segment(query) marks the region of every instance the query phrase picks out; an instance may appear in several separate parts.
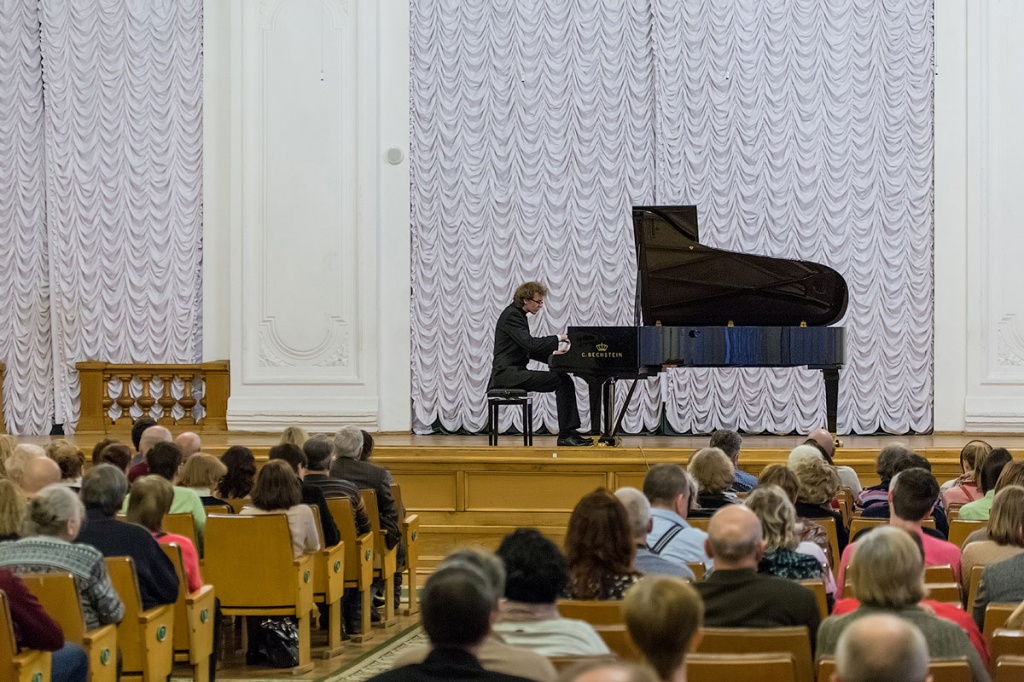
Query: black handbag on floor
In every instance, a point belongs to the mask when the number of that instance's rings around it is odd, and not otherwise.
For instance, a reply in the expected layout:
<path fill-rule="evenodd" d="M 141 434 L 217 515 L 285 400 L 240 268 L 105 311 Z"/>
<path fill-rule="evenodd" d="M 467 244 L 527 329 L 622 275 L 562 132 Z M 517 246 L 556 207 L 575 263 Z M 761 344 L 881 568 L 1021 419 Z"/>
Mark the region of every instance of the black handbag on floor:
<path fill-rule="evenodd" d="M 285 617 L 281 618 L 268 618 L 261 621 L 260 626 L 262 638 L 262 642 L 269 666 L 277 668 L 290 668 L 299 665 L 297 624 L 293 618 Z"/>

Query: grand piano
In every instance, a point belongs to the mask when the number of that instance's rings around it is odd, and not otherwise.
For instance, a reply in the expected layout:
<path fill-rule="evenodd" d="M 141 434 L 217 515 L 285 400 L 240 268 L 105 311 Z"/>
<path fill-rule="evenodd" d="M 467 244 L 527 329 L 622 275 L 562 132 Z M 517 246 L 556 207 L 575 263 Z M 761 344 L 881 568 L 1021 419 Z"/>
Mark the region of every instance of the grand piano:
<path fill-rule="evenodd" d="M 843 317 L 849 300 L 846 282 L 836 270 L 816 263 L 731 252 L 700 245 L 696 206 L 641 206 L 631 209 L 638 265 L 634 326 L 568 327 L 569 352 L 549 358 L 550 370 L 569 372 L 588 380 L 593 430 L 604 444 L 617 444 L 616 434 L 639 379 L 649 378 L 670 367 L 805 367 L 821 370 L 825 386 L 827 427 L 835 434 L 839 375 L 844 362 L 844 327 L 827 327 Z M 623 405 L 616 419 L 615 386 L 619 380 L 632 380 Z"/>

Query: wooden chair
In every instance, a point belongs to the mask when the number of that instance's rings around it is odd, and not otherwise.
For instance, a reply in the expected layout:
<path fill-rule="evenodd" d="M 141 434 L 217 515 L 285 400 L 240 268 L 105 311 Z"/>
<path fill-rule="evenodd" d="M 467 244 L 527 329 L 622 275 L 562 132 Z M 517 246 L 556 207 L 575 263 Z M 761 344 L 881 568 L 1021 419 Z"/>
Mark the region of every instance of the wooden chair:
<path fill-rule="evenodd" d="M 997 662 L 1009 657 L 1024 657 L 1024 630 L 1011 630 L 997 627 L 988 641 L 990 657 L 990 668 L 995 676 L 998 672 Z M 1021 676 L 1018 680 L 1024 679 Z"/>
<path fill-rule="evenodd" d="M 204 512 L 207 514 L 227 514 L 236 513 L 233 507 L 229 505 L 204 505 Z"/>
<path fill-rule="evenodd" d="M 984 565 L 973 566 L 969 577 L 968 588 L 966 598 L 966 613 L 972 614 L 980 585 L 985 569 Z"/>
<path fill-rule="evenodd" d="M 373 552 L 373 538 L 370 533 L 358 535 L 353 507 L 348 499 L 327 499 L 329 509 L 339 530 L 344 550 L 345 563 L 343 571 L 345 589 L 356 589 L 360 594 L 362 606 L 361 619 L 361 633 L 357 634 L 349 633 L 354 642 L 362 642 L 372 638 L 370 612 L 372 602 Z"/>
<path fill-rule="evenodd" d="M 322 549 L 314 555 L 314 579 L 313 602 L 325 604 L 328 609 L 328 645 L 322 656 L 326 659 L 332 658 L 342 653 L 342 599 L 344 591 L 344 574 L 345 550 L 343 540 L 331 547 L 325 546 L 319 510 L 315 505 L 311 505 L 317 528 Z"/>
<path fill-rule="evenodd" d="M 800 584 L 808 588 L 814 593 L 816 602 L 817 602 L 821 619 L 823 620 L 829 616 L 828 612 L 827 595 L 823 578 L 813 579 L 799 580 Z"/>
<path fill-rule="evenodd" d="M 614 663 L 618 660 L 616 656 L 612 655 L 567 655 L 565 656 L 551 656 L 547 658 L 552 664 L 556 671 L 560 673 L 565 670 L 577 665 L 605 663 Z"/>
<path fill-rule="evenodd" d="M 117 677 L 117 631 L 114 625 L 105 625 L 93 630 L 87 630 L 74 577 L 69 573 L 50 573 L 46 574 L 31 574 L 20 576 L 28 589 L 37 597 L 44 609 L 62 628 L 65 640 L 81 645 L 87 653 L 89 664 L 89 682 L 115 682 Z"/>
<path fill-rule="evenodd" d="M 14 626 L 6 594 L 0 590 L 0 679 L 12 682 L 49 682 L 51 670 L 51 652 L 28 650 L 19 652 L 14 635 Z"/>
<path fill-rule="evenodd" d="M 699 653 L 722 654 L 787 653 L 793 656 L 796 682 L 814 682 L 815 678 L 810 639 L 807 628 L 802 627 L 768 628 L 705 628 L 703 639 L 695 651 Z"/>
<path fill-rule="evenodd" d="M 824 516 L 822 517 L 812 517 L 807 519 L 820 525 L 825 531 L 829 541 L 829 565 L 833 570 L 837 570 L 841 559 L 838 542 L 837 522 L 834 516 Z"/>
<path fill-rule="evenodd" d="M 203 585 L 198 591 L 190 592 L 180 547 L 174 543 L 160 546 L 174 565 L 179 582 L 178 596 L 174 606 L 175 618 L 173 645 L 175 654 L 188 662 L 193 667 L 193 679 L 197 682 L 208 682 L 210 675 L 209 663 L 214 651 L 215 631 L 215 588 L 211 585 Z"/>
<path fill-rule="evenodd" d="M 692 527 L 707 531 L 710 521 L 710 517 L 695 517 L 691 518 L 687 518 L 686 520 L 688 524 Z"/>
<path fill-rule="evenodd" d="M 955 605 L 959 607 L 963 605 L 960 584 L 956 582 L 949 582 L 947 583 L 926 583 L 927 598 L 936 601 Z"/>
<path fill-rule="evenodd" d="M 131 557 L 106 557 L 105 562 L 112 583 L 125 606 L 125 616 L 117 626 L 122 676 L 139 677 L 145 682 L 163 682 L 171 673 L 173 666 L 173 636 L 175 613 L 172 605 L 160 605 L 147 610 L 143 609 L 136 571 Z"/>
<path fill-rule="evenodd" d="M 944 583 L 955 582 L 956 579 L 953 567 L 948 564 L 944 565 L 934 565 L 925 567 L 924 578 L 926 584 L 933 583 Z"/>
<path fill-rule="evenodd" d="M 208 518 L 205 532 L 207 548 L 204 564 L 205 579 L 216 587 L 223 614 L 235 616 L 289 616 L 297 619 L 299 664 L 291 670 L 296 675 L 313 670 L 310 655 L 310 615 L 313 604 L 313 555 L 294 557 L 287 518 L 283 513 L 252 516 L 232 515 L 213 515 Z"/>
<path fill-rule="evenodd" d="M 397 546 L 388 549 L 385 538 L 385 532 L 380 528 L 379 511 L 375 491 L 368 489 L 361 489 L 360 494 L 370 521 L 372 537 L 374 538 L 373 552 L 374 556 L 373 577 L 384 582 L 384 612 L 378 625 L 384 628 L 389 628 L 398 624 L 395 612 L 394 575 L 397 570 Z"/>
<path fill-rule="evenodd" d="M 948 541 L 961 548 L 967 537 L 972 533 L 980 529 L 987 527 L 987 521 L 979 520 L 966 520 L 958 519 L 951 519 L 949 523 L 949 530 Z"/>
<path fill-rule="evenodd" d="M 785 652 L 762 654 L 732 654 L 728 655 L 695 653 L 686 657 L 686 677 L 688 682 L 720 682 L 725 679 L 731 682 L 797 682 L 796 669 L 793 655 Z"/>
<path fill-rule="evenodd" d="M 594 626 L 595 630 L 602 639 L 610 651 L 620 658 L 625 660 L 637 662 L 642 661 L 642 655 L 630 638 L 625 625 L 620 623 L 619 625 L 610 625 Z"/>
<path fill-rule="evenodd" d="M 994 668 L 994 682 L 1019 682 L 1024 679 L 1024 656 L 1003 656 L 996 661 Z"/>
<path fill-rule="evenodd" d="M 191 540 L 202 557 L 202 550 L 198 541 L 195 524 L 195 520 L 191 514 L 186 513 L 165 514 L 162 523 L 162 529 L 164 532 L 183 536 Z"/>
<path fill-rule="evenodd" d="M 949 504 L 946 510 L 947 514 L 947 518 L 951 521 L 959 518 L 959 514 L 960 508 L 966 503 L 960 502 L 957 502 Z"/>
<path fill-rule="evenodd" d="M 694 580 L 698 582 L 702 581 L 706 573 L 706 566 L 701 562 L 687 562 L 687 565 L 694 574 Z"/>
<path fill-rule="evenodd" d="M 558 611 L 562 617 L 584 621 L 594 626 L 622 625 L 624 622 L 620 600 L 578 600 L 562 599 L 557 602 Z"/>
<path fill-rule="evenodd" d="M 233 508 L 235 513 L 239 513 L 243 507 L 248 506 L 252 504 L 251 500 L 248 496 L 244 498 L 229 498 L 224 500 Z"/>
<path fill-rule="evenodd" d="M 990 642 L 993 634 L 995 630 L 1003 628 L 1007 620 L 1020 603 L 989 603 L 986 608 L 985 613 L 983 632 L 986 641 Z"/>
<path fill-rule="evenodd" d="M 836 498 L 839 503 L 839 509 L 844 527 L 848 528 L 852 518 L 855 504 L 854 503 L 855 499 L 851 488 L 843 485 L 837 493 Z"/>
<path fill-rule="evenodd" d="M 404 610 L 404 615 L 412 615 L 419 612 L 417 585 L 417 579 L 419 548 L 419 519 L 417 514 L 409 514 L 403 502 L 400 486 L 395 484 L 391 486 L 392 496 L 399 514 L 400 523 L 399 524 L 402 535 L 402 540 L 406 548 L 406 564 L 403 570 L 406 574 L 406 586 L 408 594 L 408 607 Z"/>
<path fill-rule="evenodd" d="M 949 660 L 932 660 L 929 664 L 929 670 L 934 682 L 972 682 L 973 677 L 966 658 Z M 831 658 L 821 658 L 818 664 L 818 682 L 828 682 L 836 669 L 835 660 Z"/>
<path fill-rule="evenodd" d="M 855 516 L 851 522 L 849 537 L 852 542 L 856 535 L 862 531 L 871 528 L 883 525 L 888 525 L 890 519 L 884 518 L 866 518 L 859 516 Z M 935 528 L 935 520 L 929 517 L 922 522 L 922 526 L 933 529 Z"/>

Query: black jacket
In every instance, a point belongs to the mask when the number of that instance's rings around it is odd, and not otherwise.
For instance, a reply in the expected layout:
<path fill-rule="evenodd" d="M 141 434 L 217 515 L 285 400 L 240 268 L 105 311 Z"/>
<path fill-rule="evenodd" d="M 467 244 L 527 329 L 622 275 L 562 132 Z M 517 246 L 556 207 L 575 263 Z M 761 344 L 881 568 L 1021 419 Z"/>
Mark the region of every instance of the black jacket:
<path fill-rule="evenodd" d="M 341 541 L 340 532 L 337 527 L 330 512 L 326 499 L 321 489 L 317 485 L 302 483 L 301 489 L 302 495 L 302 503 L 313 506 L 318 508 L 323 535 L 324 545 L 330 547 L 336 545 Z"/>
<path fill-rule="evenodd" d="M 554 335 L 543 337 L 531 337 L 526 312 L 513 304 L 505 308 L 500 315 L 495 328 L 494 353 L 491 376 L 488 388 L 513 387 L 523 378 L 529 359 L 546 363 L 551 355 L 558 347 L 558 337 Z"/>
<path fill-rule="evenodd" d="M 333 464 L 330 470 L 330 476 L 351 482 L 361 489 L 370 489 L 375 491 L 377 500 L 381 530 L 385 530 L 387 547 L 391 548 L 398 545 L 401 537 L 398 515 L 386 476 L 386 470 L 370 463 L 339 456 Z"/>

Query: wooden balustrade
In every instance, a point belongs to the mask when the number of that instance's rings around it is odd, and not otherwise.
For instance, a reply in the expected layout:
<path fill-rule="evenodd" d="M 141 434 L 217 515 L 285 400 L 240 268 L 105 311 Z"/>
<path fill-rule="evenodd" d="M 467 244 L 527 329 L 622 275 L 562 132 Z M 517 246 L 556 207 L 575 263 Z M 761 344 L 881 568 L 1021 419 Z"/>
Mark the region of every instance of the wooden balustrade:
<path fill-rule="evenodd" d="M 80 382 L 80 417 L 76 431 L 80 433 L 104 433 L 129 430 L 133 422 L 131 411 L 136 405 L 144 416 L 150 416 L 155 405 L 159 405 L 163 412 L 156 422 L 163 426 L 191 427 L 206 433 L 227 430 L 226 413 L 230 389 L 228 360 L 193 364 L 116 364 L 94 361 L 76 363 Z M 116 398 L 109 393 L 111 380 L 120 380 L 120 393 Z M 182 395 L 177 399 L 173 394 L 173 386 L 176 379 L 183 383 Z M 153 396 L 153 379 L 160 379 L 162 389 L 159 396 Z M 133 396 L 131 386 L 133 379 L 141 382 L 141 392 Z M 110 409 L 116 404 L 122 413 L 115 419 L 110 418 Z M 206 411 L 198 421 L 194 414 L 197 403 Z M 176 419 L 171 414 L 176 406 L 182 407 L 183 415 Z M 202 386 L 202 394 L 198 401 L 193 393 L 194 386 Z"/>

